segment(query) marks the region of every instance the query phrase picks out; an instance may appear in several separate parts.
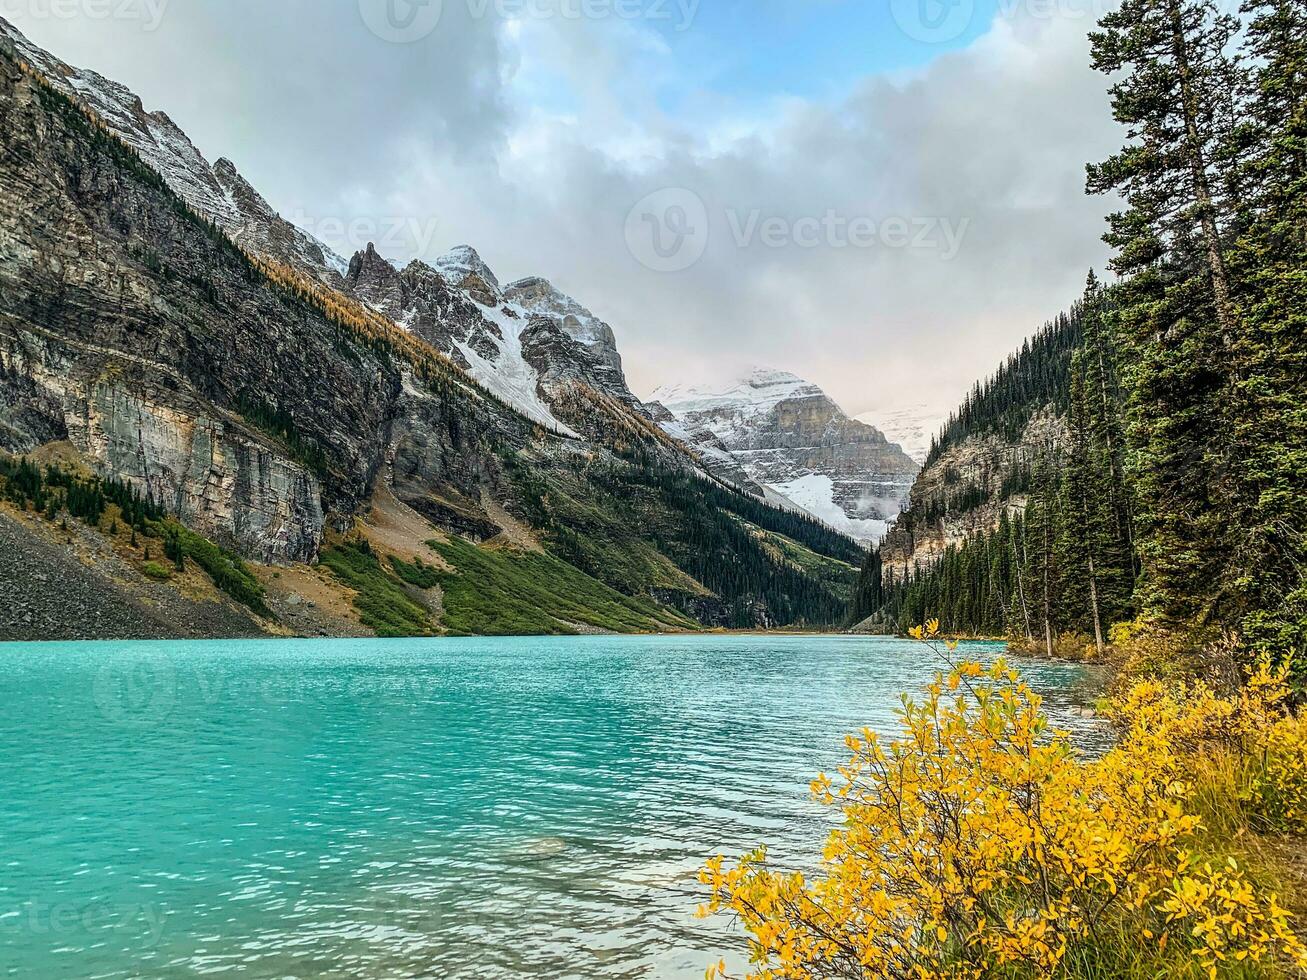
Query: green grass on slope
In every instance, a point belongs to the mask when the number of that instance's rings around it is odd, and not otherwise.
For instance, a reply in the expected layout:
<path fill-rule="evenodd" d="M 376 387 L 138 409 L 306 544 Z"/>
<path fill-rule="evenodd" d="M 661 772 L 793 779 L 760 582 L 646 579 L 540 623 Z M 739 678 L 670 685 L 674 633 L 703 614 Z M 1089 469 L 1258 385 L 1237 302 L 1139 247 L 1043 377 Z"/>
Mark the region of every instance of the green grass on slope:
<path fill-rule="evenodd" d="M 274 618 L 266 605 L 264 587 L 239 557 L 173 520 L 149 525 L 155 533 L 167 539 L 169 535 L 174 535 L 178 546 L 185 557 L 191 559 L 205 571 L 217 587 L 261 616 Z"/>
<path fill-rule="evenodd" d="M 444 591 L 445 624 L 450 633 L 462 635 L 522 635 L 565 634 L 577 632 L 570 624 L 582 624 L 623 633 L 694 629 L 697 624 L 649 600 L 625 596 L 555 557 L 544 554 L 507 549 L 485 549 L 457 537 L 445 542 L 428 542 L 457 572 L 438 572 Z"/>
<path fill-rule="evenodd" d="M 409 597 L 400 581 L 387 572 L 366 542 L 349 542 L 322 552 L 321 562 L 357 593 L 354 604 L 364 625 L 375 631 L 380 637 L 432 636 L 436 631 L 427 610 Z M 402 564 L 417 576 L 418 570 L 429 571 L 427 566 Z"/>
<path fill-rule="evenodd" d="M 775 508 L 687 472 L 665 469 L 654 460 L 580 460 L 567 458 L 544 468 L 525 459 L 509 463 L 520 495 L 519 506 L 526 519 L 559 558 L 626 595 L 657 595 L 662 602 L 725 626 L 747 628 L 759 625 L 826 627 L 845 622 L 852 592 L 840 567 L 861 565 L 866 550 L 816 521 Z M 765 536 L 784 537 L 794 542 L 798 549 L 791 555 Z M 831 559 L 832 565 L 816 568 L 807 553 Z"/>

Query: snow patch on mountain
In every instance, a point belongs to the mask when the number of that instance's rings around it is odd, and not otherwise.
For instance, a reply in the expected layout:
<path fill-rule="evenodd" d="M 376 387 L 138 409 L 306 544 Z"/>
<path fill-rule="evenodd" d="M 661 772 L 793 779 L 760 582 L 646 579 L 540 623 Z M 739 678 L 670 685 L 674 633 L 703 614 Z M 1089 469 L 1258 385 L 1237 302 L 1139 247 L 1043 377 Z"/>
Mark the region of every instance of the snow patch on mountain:
<path fill-rule="evenodd" d="M 500 383 L 520 393 L 529 389 L 537 394 L 533 400 L 514 397 L 513 404 L 524 404 L 531 413 L 548 400 L 549 389 L 563 380 L 579 380 L 645 414 L 644 410 L 627 385 L 613 330 L 584 306 L 540 277 L 529 277 L 504 286 L 472 246 L 461 245 L 442 256 L 433 263 L 442 277 L 481 307 L 481 315 L 501 327 L 508 345 L 501 345 L 503 357 L 490 357 L 503 376 Z M 530 352 L 530 362 L 523 350 L 523 332 L 545 319 L 574 344 L 560 347 L 536 329 L 536 344 Z M 531 361 L 548 373 L 544 379 Z M 482 350 L 482 362 L 489 356 Z"/>
<path fill-rule="evenodd" d="M 467 344 L 457 341 L 457 346 L 469 363 L 469 372 L 482 385 L 526 416 L 563 435 L 580 438 L 576 432 L 556 418 L 550 408 L 540 396 L 538 372 L 523 356 L 520 334 L 528 320 L 520 314 L 514 317 L 497 308 L 484 310 L 481 314 L 500 328 L 503 338 L 497 341 L 498 355 L 492 360 L 483 357 Z"/>
<path fill-rule="evenodd" d="M 890 522 L 886 520 L 850 517 L 835 499 L 835 483 L 830 477 L 822 474 L 809 474 L 787 482 L 767 485 L 770 489 L 834 529 L 856 539 L 876 543 L 884 538 Z"/>
<path fill-rule="evenodd" d="M 705 418 L 706 427 L 718 438 L 728 443 L 747 434 L 751 427 L 761 421 L 781 403 L 793 399 L 824 396 L 820 388 L 788 372 L 758 367 L 750 369 L 745 376 L 717 390 L 703 386 L 671 384 L 660 387 L 653 393 L 652 400 L 661 403 L 674 415 L 682 419 L 695 416 Z"/>
<path fill-rule="evenodd" d="M 433 265 L 453 284 L 461 288 L 489 287 L 484 291 L 496 301 L 502 298 L 499 280 L 482 259 L 477 251 L 469 245 L 460 245 L 436 259 Z M 479 279 L 481 283 L 469 283 L 469 279 Z"/>
<path fill-rule="evenodd" d="M 601 346 L 616 353 L 613 331 L 609 325 L 598 318 L 588 309 L 571 297 L 560 291 L 547 280 L 539 277 L 529 277 L 510 284 L 505 290 L 506 299 L 528 311 L 551 316 L 557 318 L 565 332 L 576 341 L 591 347 Z"/>

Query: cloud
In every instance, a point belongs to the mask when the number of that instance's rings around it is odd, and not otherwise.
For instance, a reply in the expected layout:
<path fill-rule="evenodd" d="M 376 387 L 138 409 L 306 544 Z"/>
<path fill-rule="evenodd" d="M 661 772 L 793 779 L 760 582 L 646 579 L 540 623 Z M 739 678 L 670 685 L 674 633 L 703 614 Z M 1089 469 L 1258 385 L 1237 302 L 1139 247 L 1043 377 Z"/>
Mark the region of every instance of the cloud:
<path fill-rule="evenodd" d="M 614 325 L 633 387 L 645 395 L 662 382 L 711 380 L 749 362 L 781 366 L 821 384 L 852 413 L 926 400 L 947 408 L 1024 337 L 1076 297 L 1088 265 L 1103 266 L 1102 219 L 1110 203 L 1083 194 L 1083 167 L 1119 142 L 1101 79 L 1089 70 L 1086 18 L 1000 16 L 979 40 L 910 71 L 868 72 L 833 96 L 801 98 L 781 92 L 725 92 L 705 38 L 628 18 L 478 17 L 466 0 L 446 0 L 438 29 L 417 45 L 388 44 L 366 31 L 354 3 L 229 1 L 220 5 L 175 4 L 152 35 L 120 26 L 15 22 L 61 56 L 119 78 L 175 117 L 208 155 L 228 155 L 283 213 L 305 219 L 400 219 L 432 231 L 428 258 L 457 243 L 473 243 L 503 279 L 543 274 Z M 710 235 L 702 258 L 681 272 L 656 272 L 640 263 L 627 245 L 628 215 L 634 203 L 663 188 L 687 189 L 704 202 Z M 965 230 L 953 256 L 940 247 L 902 247 L 894 219 L 914 233 L 925 223 Z M 862 246 L 831 236 L 829 217 L 876 227 Z M 736 240 L 750 220 L 785 233 Z M 399 260 L 419 246 L 400 238 L 389 252 Z"/>

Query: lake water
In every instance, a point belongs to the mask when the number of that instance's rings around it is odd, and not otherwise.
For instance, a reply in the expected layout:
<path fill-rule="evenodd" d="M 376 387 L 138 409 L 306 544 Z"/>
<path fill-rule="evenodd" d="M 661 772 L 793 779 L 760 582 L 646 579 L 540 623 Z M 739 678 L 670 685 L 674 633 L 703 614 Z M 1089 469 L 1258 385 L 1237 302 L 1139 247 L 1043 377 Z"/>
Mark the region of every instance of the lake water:
<path fill-rule="evenodd" d="M 922 646 L 884 637 L 689 637 L 377 641 L 250 641 L 0 645 L 0 975 L 15 977 L 578 977 L 702 977 L 705 965 L 742 944 L 726 920 L 696 921 L 692 910 L 704 896 L 693 875 L 705 858 L 769 843 L 779 860 L 807 864 L 817 852 L 832 814 L 808 800 L 807 782 L 843 758 L 842 735 L 867 725 L 890 731 L 898 691 L 919 689 L 938 665 Z M 1090 703 L 1094 686 L 1081 667 L 1027 662 L 1024 668 L 1060 723 L 1101 739 L 1071 708 Z M 991 659 L 1001 648 L 977 643 L 970 655 Z"/>

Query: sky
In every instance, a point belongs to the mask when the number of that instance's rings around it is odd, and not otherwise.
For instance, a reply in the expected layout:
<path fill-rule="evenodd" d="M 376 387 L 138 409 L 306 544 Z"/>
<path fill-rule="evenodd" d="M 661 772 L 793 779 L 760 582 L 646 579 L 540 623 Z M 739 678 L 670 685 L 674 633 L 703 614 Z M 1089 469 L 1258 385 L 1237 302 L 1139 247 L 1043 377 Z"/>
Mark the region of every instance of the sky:
<path fill-rule="evenodd" d="M 372 241 L 392 260 L 433 259 L 457 244 L 472 244 L 503 281 L 542 275 L 614 326 L 632 389 L 644 397 L 663 383 L 716 383 L 753 364 L 786 369 L 820 385 L 852 415 L 920 405 L 943 414 L 1028 335 L 1076 298 L 1088 269 L 1105 265 L 1104 220 L 1113 202 L 1084 194 L 1084 165 L 1110 154 L 1124 136 L 1111 118 L 1104 78 L 1090 70 L 1087 37 L 1103 0 L 2 0 L 0 13 L 58 57 L 122 82 L 177 121 L 210 160 L 227 156 L 276 209 L 347 256 Z"/>

